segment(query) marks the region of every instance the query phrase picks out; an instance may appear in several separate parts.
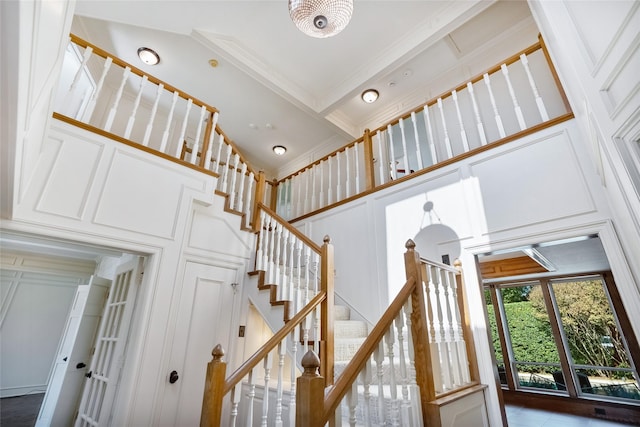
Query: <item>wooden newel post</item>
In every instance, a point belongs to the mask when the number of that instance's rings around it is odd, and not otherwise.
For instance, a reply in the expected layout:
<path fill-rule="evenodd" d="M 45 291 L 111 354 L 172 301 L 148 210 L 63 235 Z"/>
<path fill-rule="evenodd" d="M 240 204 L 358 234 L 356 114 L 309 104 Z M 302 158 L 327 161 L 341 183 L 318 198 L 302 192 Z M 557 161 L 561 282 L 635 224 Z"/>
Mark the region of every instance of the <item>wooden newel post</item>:
<path fill-rule="evenodd" d="M 205 384 L 200 424 L 201 427 L 218 427 L 221 425 L 222 405 L 224 394 L 223 392 L 224 388 L 226 373 L 226 363 L 221 359 L 224 355 L 224 351 L 219 343 L 212 351 L 213 360 L 208 363 Z"/>
<path fill-rule="evenodd" d="M 480 378 L 475 349 L 472 326 L 470 320 L 470 314 L 465 293 L 466 293 L 462 273 L 462 264 L 460 260 L 456 259 L 453 264 L 460 274 L 456 274 L 457 298 L 457 304 L 461 314 L 463 327 L 462 330 L 466 348 L 471 381 L 475 381 L 479 382 Z"/>
<path fill-rule="evenodd" d="M 255 196 L 253 200 L 251 224 L 251 227 L 254 232 L 258 232 L 260 229 L 260 212 L 259 205 L 263 202 L 266 186 L 266 181 L 265 174 L 262 170 L 258 174 L 258 178 L 255 190 Z"/>
<path fill-rule="evenodd" d="M 330 241 L 330 236 L 325 236 L 323 240 L 324 243 L 321 252 L 321 287 L 322 291 L 326 292 L 326 299 L 321 305 L 321 365 L 320 374 L 325 377 L 326 386 L 333 384 L 334 374 L 334 277 L 335 273 L 334 258 L 334 248 Z"/>
<path fill-rule="evenodd" d="M 366 190 L 370 190 L 375 188 L 374 158 L 373 151 L 373 146 L 371 137 L 369 129 L 365 129 L 363 137 L 364 149 L 365 182 L 365 186 Z"/>
<path fill-rule="evenodd" d="M 429 339 L 429 332 L 427 320 L 427 308 L 424 293 L 421 263 L 419 253 L 415 251 L 415 242 L 410 239 L 406 242 L 405 263 L 406 276 L 407 280 L 414 278 L 416 285 L 412 293 L 412 301 L 411 326 L 415 357 L 416 381 L 419 386 L 423 421 L 423 425 L 429 425 L 431 410 L 429 403 L 435 399 L 435 391 L 433 379 L 433 372 Z"/>
<path fill-rule="evenodd" d="M 320 365 L 320 361 L 317 355 L 310 349 L 303 357 L 301 361 L 304 371 L 302 375 L 297 378 L 296 411 L 296 427 L 320 427 L 322 424 L 322 418 L 324 407 L 324 378 L 318 374 L 318 369 Z"/>

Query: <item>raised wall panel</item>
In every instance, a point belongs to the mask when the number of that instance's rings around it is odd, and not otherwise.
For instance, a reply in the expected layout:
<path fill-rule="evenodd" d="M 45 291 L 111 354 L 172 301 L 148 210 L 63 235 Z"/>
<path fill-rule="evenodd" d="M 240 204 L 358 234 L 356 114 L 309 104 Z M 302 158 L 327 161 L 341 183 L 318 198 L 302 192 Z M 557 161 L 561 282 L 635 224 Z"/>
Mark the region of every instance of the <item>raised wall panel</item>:
<path fill-rule="evenodd" d="M 94 181 L 95 173 L 102 155 L 104 145 L 92 141 L 73 138 L 67 138 L 62 142 L 36 209 L 41 212 L 50 213 L 76 219 L 81 219 L 86 207 L 86 203 Z"/>
<path fill-rule="evenodd" d="M 484 213 L 486 232 L 490 233 L 564 218 L 595 211 L 595 206 L 567 134 L 562 131 L 541 139 L 471 164 L 471 175 L 476 178 Z"/>
<path fill-rule="evenodd" d="M 198 185 L 194 180 L 190 183 L 184 175 L 165 167 L 158 162 L 142 153 L 138 155 L 116 150 L 104 186 L 101 191 L 94 219 L 95 223 L 130 231 L 166 238 L 174 238 L 175 228 L 185 187 Z"/>
<path fill-rule="evenodd" d="M 615 37 L 617 32 L 620 28 L 619 23 L 622 22 L 635 2 L 631 0 L 624 1 L 619 0 L 615 1 L 587 1 L 573 2 L 569 1 L 565 3 L 571 17 L 578 33 L 580 41 L 584 48 L 590 67 L 594 67 L 607 53 Z"/>
<path fill-rule="evenodd" d="M 211 212 L 195 209 L 190 228 L 188 232 L 188 245 L 190 248 L 228 255 L 236 256 L 245 258 L 249 254 L 253 247 L 249 245 L 249 236 L 247 232 L 241 231 L 240 226 L 240 221 L 229 221 L 230 215 L 216 215 Z"/>

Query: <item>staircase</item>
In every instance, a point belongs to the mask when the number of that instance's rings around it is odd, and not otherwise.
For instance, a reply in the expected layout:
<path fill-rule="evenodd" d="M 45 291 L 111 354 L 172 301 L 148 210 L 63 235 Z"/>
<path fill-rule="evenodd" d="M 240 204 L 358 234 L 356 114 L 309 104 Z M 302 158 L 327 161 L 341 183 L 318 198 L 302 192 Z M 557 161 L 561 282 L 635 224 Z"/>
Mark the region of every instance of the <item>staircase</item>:
<path fill-rule="evenodd" d="M 368 334 L 368 327 L 367 322 L 360 320 L 352 320 L 350 308 L 343 305 L 334 305 L 334 378 L 337 378 L 356 352 L 361 346 Z"/>

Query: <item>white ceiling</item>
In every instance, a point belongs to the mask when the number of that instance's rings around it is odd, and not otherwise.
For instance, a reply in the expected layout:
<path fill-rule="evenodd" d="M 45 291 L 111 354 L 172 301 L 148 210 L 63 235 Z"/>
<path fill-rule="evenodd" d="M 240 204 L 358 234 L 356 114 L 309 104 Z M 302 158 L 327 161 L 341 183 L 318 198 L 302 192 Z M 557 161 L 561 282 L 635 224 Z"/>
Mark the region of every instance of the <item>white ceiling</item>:
<path fill-rule="evenodd" d="M 81 37 L 220 110 L 219 125 L 236 143 L 253 166 L 280 178 L 360 136 L 365 128 L 374 128 L 462 82 L 535 41 L 538 33 L 525 1 L 433 0 L 394 1 L 355 0 L 352 20 L 345 30 L 332 38 L 318 39 L 303 35 L 290 20 L 286 0 L 261 0 L 257 1 L 181 0 L 132 1 L 116 0 L 78 0 L 72 31 Z M 136 58 L 137 47 L 150 46 L 162 56 L 160 64 L 150 68 Z M 379 90 L 380 98 L 375 104 L 365 104 L 358 97 L 369 86 Z M 280 143 L 289 149 L 284 157 L 275 157 L 270 148 Z M 209 59 L 218 59 L 219 65 L 215 69 L 208 65 Z"/>

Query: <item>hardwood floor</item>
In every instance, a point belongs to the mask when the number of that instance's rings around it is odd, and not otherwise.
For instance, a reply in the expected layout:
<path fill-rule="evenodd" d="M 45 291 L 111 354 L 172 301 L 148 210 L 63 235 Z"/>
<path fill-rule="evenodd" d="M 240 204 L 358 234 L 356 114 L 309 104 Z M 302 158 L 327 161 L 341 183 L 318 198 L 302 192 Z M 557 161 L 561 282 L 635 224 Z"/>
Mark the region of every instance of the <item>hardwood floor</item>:
<path fill-rule="evenodd" d="M 506 405 L 506 411 L 509 427 L 618 427 L 638 424 L 627 424 L 597 419 L 566 414 L 526 408 L 514 405 Z"/>
<path fill-rule="evenodd" d="M 34 427 L 44 395 L 45 394 L 35 394 L 13 397 L 4 398 L 0 399 L 0 426 L 5 427 Z"/>

